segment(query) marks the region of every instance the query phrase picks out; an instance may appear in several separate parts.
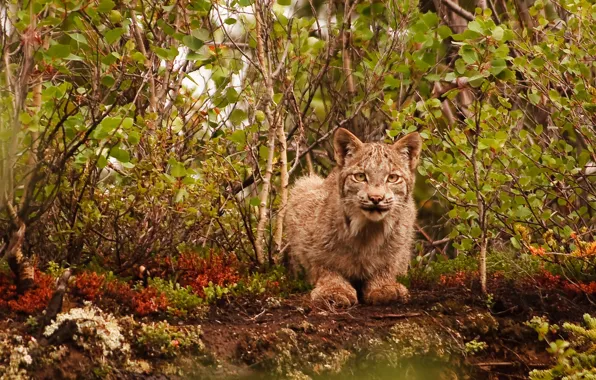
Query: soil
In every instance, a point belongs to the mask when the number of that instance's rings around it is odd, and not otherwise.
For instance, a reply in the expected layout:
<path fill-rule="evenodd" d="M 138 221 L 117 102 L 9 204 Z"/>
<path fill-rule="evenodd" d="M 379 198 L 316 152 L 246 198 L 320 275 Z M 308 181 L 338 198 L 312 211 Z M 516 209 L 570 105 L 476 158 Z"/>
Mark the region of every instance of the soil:
<path fill-rule="evenodd" d="M 162 359 L 162 365 L 172 365 L 180 370 L 166 374 L 156 369 L 144 372 L 113 371 L 109 377 L 137 379 L 194 378 L 236 379 L 289 377 L 294 378 L 368 378 L 512 379 L 526 378 L 531 370 L 550 366 L 552 358 L 546 351 L 546 343 L 538 341 L 536 333 L 524 323 L 536 315 L 548 317 L 551 322 L 579 321 L 584 312 L 595 312 L 594 306 L 585 299 L 570 299 L 558 292 L 519 291 L 502 284 L 495 291 L 493 300 L 489 303 L 475 291 L 461 289 L 413 290 L 410 304 L 382 306 L 359 305 L 346 310 L 328 311 L 312 307 L 307 294 L 294 295 L 284 300 L 272 298 L 235 299 L 231 302 L 224 301 L 212 306 L 207 314 L 196 321 L 203 328 L 202 340 L 205 345 L 205 354 L 200 356 L 186 355 L 170 361 Z M 86 355 L 73 346 L 55 368 L 41 368 L 34 374 L 34 378 L 88 378 L 93 369 L 86 364 Z M 0 331 L 20 326 L 23 331 L 23 322 L 9 320 L 0 321 Z M 487 347 L 476 352 L 465 345 L 470 342 L 485 342 Z"/>
<path fill-rule="evenodd" d="M 413 323 L 431 331 L 436 331 L 451 345 L 449 357 L 443 357 L 432 350 L 421 349 L 402 363 L 397 367 L 410 366 L 408 359 L 442 363 L 441 368 L 455 373 L 458 378 L 525 378 L 532 369 L 550 366 L 552 358 L 546 351 L 546 343 L 538 341 L 536 333 L 523 323 L 535 316 L 544 316 L 555 322 L 581 320 L 582 313 L 594 311 L 593 305 L 584 299 L 570 299 L 557 292 L 546 294 L 527 289 L 523 292 L 502 286 L 496 292 L 492 304 L 488 305 L 484 298 L 469 290 L 451 289 L 412 292 L 412 301 L 406 305 L 374 306 L 358 305 L 350 309 L 331 312 L 312 307 L 306 294 L 284 300 L 278 307 L 272 307 L 264 300 L 244 300 L 214 307 L 202 325 L 207 351 L 214 353 L 219 360 L 236 365 L 225 367 L 227 376 L 239 377 L 270 372 L 278 363 L 275 358 L 280 355 L 280 331 L 285 328 L 297 332 L 292 354 L 309 356 L 302 347 L 328 354 L 344 349 L 356 354 L 355 362 L 339 371 L 343 378 L 352 375 L 358 378 L 360 362 L 371 361 L 362 357 L 371 354 L 370 340 L 388 341 L 396 334 L 395 326 Z M 487 348 L 474 355 L 466 351 L 465 343 L 474 340 L 487 343 Z M 309 367 L 305 357 L 294 357 L 299 367 Z M 316 371 L 310 371 L 309 375 L 316 375 Z M 399 351 L 404 347 L 392 347 Z M 364 367 L 370 367 L 370 363 L 364 363 Z"/>

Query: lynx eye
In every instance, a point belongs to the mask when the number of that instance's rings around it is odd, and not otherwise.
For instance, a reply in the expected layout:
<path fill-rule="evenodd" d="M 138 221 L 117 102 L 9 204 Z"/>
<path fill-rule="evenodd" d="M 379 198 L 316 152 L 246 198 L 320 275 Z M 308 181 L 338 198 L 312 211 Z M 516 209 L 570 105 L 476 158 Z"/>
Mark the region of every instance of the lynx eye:
<path fill-rule="evenodd" d="M 401 179 L 401 177 L 399 175 L 395 174 L 390 174 L 387 178 L 387 182 L 392 183 L 396 183 L 400 181 Z"/>
<path fill-rule="evenodd" d="M 357 182 L 362 182 L 366 181 L 366 177 L 365 173 L 357 173 L 353 174 L 353 179 Z"/>

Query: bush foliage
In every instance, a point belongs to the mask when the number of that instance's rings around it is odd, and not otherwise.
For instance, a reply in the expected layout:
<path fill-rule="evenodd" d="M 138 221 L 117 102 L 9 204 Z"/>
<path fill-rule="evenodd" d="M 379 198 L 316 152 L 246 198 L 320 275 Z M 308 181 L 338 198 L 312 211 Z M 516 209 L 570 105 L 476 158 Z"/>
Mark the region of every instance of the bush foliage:
<path fill-rule="evenodd" d="M 275 2 L 191 0 L 184 2 L 33 0 L 25 4 L 11 0 L 0 4 L 3 60 L 0 81 L 0 210 L 1 252 L 9 258 L 23 256 L 54 273 L 69 266 L 79 271 L 71 289 L 82 298 L 98 302 L 103 298 L 126 300 L 121 306 L 141 315 L 165 313 L 185 314 L 201 305 L 232 294 L 282 292 L 292 287 L 279 267 L 284 252 L 283 223 L 288 186 L 301 173 L 327 174 L 333 166 L 332 133 L 341 126 L 370 141 L 388 141 L 415 130 L 426 140 L 415 194 L 421 214 L 412 281 L 437 274 L 424 268 L 437 258 L 459 257 L 436 279 L 451 287 L 466 284 L 465 271 L 486 274 L 485 257 L 502 251 L 533 262 L 551 283 L 592 296 L 596 291 L 596 189 L 595 72 L 596 34 L 596 5 L 587 0 L 562 1 L 538 0 L 521 8 L 506 2 L 486 5 L 465 3 L 461 12 L 426 1 L 366 0 L 335 2 L 279 0 Z M 12 307 L 12 311 L 38 311 L 49 298 L 50 280 L 37 272 L 38 286 Z M 155 278 L 144 288 L 119 280 L 132 277 L 140 264 L 149 268 Z M 15 292 L 5 276 L 0 281 L 5 293 Z M 269 273 L 252 273 L 265 267 L 273 268 Z M 17 236 L 26 227 L 24 240 Z"/>

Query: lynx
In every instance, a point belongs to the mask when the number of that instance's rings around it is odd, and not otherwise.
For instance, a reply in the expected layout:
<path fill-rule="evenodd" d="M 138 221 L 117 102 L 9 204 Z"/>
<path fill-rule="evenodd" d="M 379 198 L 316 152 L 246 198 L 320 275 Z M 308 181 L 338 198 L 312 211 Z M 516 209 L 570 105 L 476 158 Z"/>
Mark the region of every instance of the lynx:
<path fill-rule="evenodd" d="M 382 143 L 364 143 L 346 129 L 337 129 L 333 142 L 337 166 L 326 179 L 313 174 L 297 180 L 290 193 L 286 222 L 291 264 L 304 268 L 309 282 L 314 286 L 311 296 L 313 302 L 335 307 L 347 307 L 358 303 L 358 294 L 365 304 L 384 304 L 396 301 L 407 302 L 408 290 L 396 281 L 396 276 L 406 273 L 411 254 L 416 209 L 412 194 L 415 181 L 415 171 L 419 158 L 422 142 L 419 133 L 411 133 L 391 145 Z"/>

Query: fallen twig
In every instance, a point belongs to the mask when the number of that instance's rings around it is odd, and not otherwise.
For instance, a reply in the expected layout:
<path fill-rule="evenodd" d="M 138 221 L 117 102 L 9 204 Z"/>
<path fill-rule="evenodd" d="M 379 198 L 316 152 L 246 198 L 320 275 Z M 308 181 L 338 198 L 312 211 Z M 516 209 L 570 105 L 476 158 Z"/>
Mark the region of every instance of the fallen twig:
<path fill-rule="evenodd" d="M 418 313 L 415 312 L 411 313 L 393 314 L 373 315 L 372 318 L 375 319 L 394 319 L 411 318 L 420 316 L 423 313 Z"/>
<path fill-rule="evenodd" d="M 515 362 L 482 362 L 478 363 L 472 363 L 472 365 L 480 367 L 487 367 L 506 366 L 516 366 L 520 364 L 521 363 Z"/>

